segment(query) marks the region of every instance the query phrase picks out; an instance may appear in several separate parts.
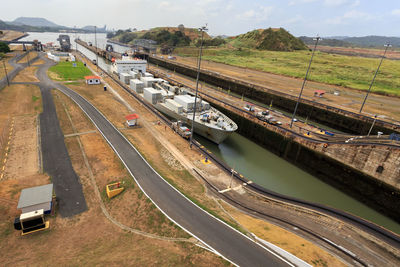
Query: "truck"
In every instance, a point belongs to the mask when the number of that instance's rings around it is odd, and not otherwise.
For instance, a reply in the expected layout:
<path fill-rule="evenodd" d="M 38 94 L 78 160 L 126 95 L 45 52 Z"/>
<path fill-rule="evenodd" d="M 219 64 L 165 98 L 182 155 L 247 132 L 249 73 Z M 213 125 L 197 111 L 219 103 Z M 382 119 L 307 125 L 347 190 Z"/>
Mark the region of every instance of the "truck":
<path fill-rule="evenodd" d="M 183 125 L 182 121 L 172 122 L 172 129 L 176 132 L 181 136 L 186 139 L 189 139 L 191 135 L 191 133 L 190 129 Z"/>

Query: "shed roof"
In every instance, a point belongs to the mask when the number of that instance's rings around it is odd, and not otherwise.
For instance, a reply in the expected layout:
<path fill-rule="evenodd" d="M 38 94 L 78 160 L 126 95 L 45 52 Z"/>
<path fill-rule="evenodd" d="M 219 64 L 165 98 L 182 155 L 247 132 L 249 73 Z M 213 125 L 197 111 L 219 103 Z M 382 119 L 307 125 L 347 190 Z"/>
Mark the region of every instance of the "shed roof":
<path fill-rule="evenodd" d="M 314 93 L 323 94 L 325 94 L 325 91 L 323 90 L 315 90 Z"/>
<path fill-rule="evenodd" d="M 43 203 L 50 202 L 52 199 L 53 188 L 53 184 L 48 184 L 46 185 L 39 186 L 23 189 L 21 192 L 17 208 L 23 208 Z"/>
<path fill-rule="evenodd" d="M 134 113 L 135 114 L 130 114 L 124 117 L 128 120 L 138 119 L 139 118 L 138 114 Z"/>
<path fill-rule="evenodd" d="M 86 81 L 87 80 L 92 79 L 99 79 L 100 81 L 101 77 L 97 76 L 85 76 Z"/>

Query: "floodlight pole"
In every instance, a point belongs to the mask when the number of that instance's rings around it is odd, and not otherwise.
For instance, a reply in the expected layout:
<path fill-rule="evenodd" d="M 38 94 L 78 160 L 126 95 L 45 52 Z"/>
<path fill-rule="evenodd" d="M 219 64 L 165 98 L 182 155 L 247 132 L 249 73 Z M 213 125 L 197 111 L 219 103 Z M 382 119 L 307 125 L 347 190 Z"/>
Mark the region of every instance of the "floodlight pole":
<path fill-rule="evenodd" d="M 360 109 L 359 113 L 361 113 L 366 101 L 369 94 L 371 90 L 372 86 L 379 71 L 380 67 L 382 63 L 386 53 L 389 47 L 393 46 L 391 45 L 389 43 L 383 46 L 385 46 L 384 54 L 383 54 L 377 69 L 371 82 L 369 88 L 362 104 Z"/>
<path fill-rule="evenodd" d="M 8 86 L 10 86 L 8 75 L 5 63 L 4 59 L 3 61 L 3 64 L 6 76 Z"/>
<path fill-rule="evenodd" d="M 195 98 L 193 114 L 191 129 L 190 142 L 190 149 L 192 146 L 194 130 L 195 112 L 196 112 L 197 104 L 198 88 L 200 71 L 202 52 L 203 40 L 204 32 L 208 30 L 207 27 L 206 29 L 207 23 L 206 26 L 202 26 L 202 27 L 198 29 L 201 31 L 201 42 L 200 46 L 198 62 L 197 69 L 196 85 Z"/>
<path fill-rule="evenodd" d="M 294 111 L 292 117 L 290 125 L 290 128 L 292 128 L 292 127 L 297 110 L 303 91 L 307 78 L 311 65 L 316 48 L 318 44 L 319 40 L 321 40 L 321 37 L 317 37 L 313 40 L 316 40 L 312 53 L 312 55 L 310 59 L 307 71 L 302 84 L 301 90 L 298 97 Z"/>
<path fill-rule="evenodd" d="M 95 34 L 95 41 L 96 57 L 96 69 L 98 73 L 98 64 L 99 66 L 98 58 L 97 43 L 97 35 L 96 30 L 97 26 L 94 26 Z"/>

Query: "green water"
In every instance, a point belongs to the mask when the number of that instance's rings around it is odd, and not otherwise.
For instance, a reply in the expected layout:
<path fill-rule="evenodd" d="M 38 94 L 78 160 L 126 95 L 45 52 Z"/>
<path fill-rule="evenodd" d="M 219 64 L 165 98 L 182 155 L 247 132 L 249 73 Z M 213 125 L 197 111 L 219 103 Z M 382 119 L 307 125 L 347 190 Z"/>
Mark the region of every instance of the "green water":
<path fill-rule="evenodd" d="M 199 136 L 195 138 L 221 159 L 249 179 L 262 186 L 270 190 L 283 194 L 312 202 L 321 204 L 345 211 L 363 218 L 390 230 L 396 233 L 400 234 L 400 225 L 391 219 L 379 213 L 353 198 L 293 165 L 246 138 L 236 133 L 229 136 L 222 144 L 217 145 Z"/>

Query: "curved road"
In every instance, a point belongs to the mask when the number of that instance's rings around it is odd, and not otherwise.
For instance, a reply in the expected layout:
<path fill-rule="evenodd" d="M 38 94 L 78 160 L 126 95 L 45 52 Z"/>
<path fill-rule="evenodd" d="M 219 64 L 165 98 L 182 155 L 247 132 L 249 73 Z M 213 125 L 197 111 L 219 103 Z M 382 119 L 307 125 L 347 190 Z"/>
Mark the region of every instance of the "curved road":
<path fill-rule="evenodd" d="M 52 64 L 48 59 L 42 58 L 47 62 L 39 68 L 37 75 L 43 85 L 54 88 L 59 90 L 71 98 L 88 116 L 120 158 L 137 183 L 143 191 L 164 214 L 191 234 L 206 244 L 211 248 L 233 263 L 242 266 L 285 266 L 290 264 L 278 256 L 262 247 L 246 236 L 206 212 L 193 203 L 165 181 L 158 174 L 142 157 L 138 152 L 126 139 L 98 110 L 82 97 L 75 92 L 61 84 L 56 83 L 49 79 L 46 73 L 47 70 Z"/>

